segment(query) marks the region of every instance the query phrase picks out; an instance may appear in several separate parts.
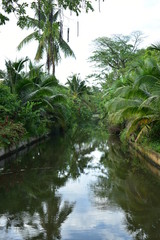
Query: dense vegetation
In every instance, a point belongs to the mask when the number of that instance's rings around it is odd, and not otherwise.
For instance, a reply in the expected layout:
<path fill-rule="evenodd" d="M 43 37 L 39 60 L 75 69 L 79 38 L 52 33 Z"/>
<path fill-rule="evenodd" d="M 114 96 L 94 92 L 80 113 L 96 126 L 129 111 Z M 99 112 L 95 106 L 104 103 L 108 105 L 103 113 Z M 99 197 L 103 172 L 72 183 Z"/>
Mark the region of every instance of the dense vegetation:
<path fill-rule="evenodd" d="M 87 87 L 86 82 L 81 80 L 79 75 L 70 76 L 67 82 L 66 86 L 61 86 L 55 76 L 55 69 L 61 58 L 61 53 L 66 57 L 70 56 L 75 57 L 73 52 L 69 45 L 63 38 L 63 27 L 62 10 L 67 8 L 79 15 L 83 4 L 86 11 L 93 10 L 90 1 L 76 0 L 78 1 L 58 0 L 49 0 L 25 1 L 10 0 L 12 1 L 2 1 L 2 9 L 5 11 L 0 14 L 0 24 L 5 24 L 9 19 L 10 13 L 14 12 L 17 16 L 17 25 L 22 28 L 33 29 L 33 33 L 25 37 L 19 44 L 18 49 L 20 50 L 24 45 L 29 43 L 33 40 L 38 41 L 38 46 L 35 58 L 36 63 L 31 62 L 28 58 L 21 59 L 14 62 L 6 61 L 6 69 L 0 72 L 0 78 L 4 80 L 0 82 L 0 146 L 9 146 L 17 143 L 23 139 L 41 136 L 57 129 L 64 131 L 79 124 L 84 123 L 87 119 L 91 119 L 92 111 L 95 111 L 95 107 L 91 103 L 91 97 L 93 100 L 93 89 Z M 45 54 L 47 72 L 44 72 L 43 65 L 37 65 L 37 62 L 41 60 Z M 28 11 L 29 7 L 32 11 Z M 50 73 L 52 69 L 52 75 Z"/>
<path fill-rule="evenodd" d="M 139 32 L 135 32 L 128 36 L 116 35 L 111 39 L 106 37 L 95 39 L 96 48 L 89 60 L 96 63 L 99 69 L 99 73 L 96 74 L 96 78 L 101 79 L 101 84 L 103 92 L 103 107 L 102 112 L 103 118 L 103 122 L 108 124 L 110 132 L 120 134 L 121 140 L 124 141 L 131 141 L 149 145 L 158 151 L 160 151 L 160 141 L 159 143 L 160 135 L 160 61 L 159 46 L 152 45 L 146 49 L 140 49 L 139 44 L 142 39 L 142 34 Z"/>
<path fill-rule="evenodd" d="M 68 78 L 65 86 L 61 86 L 55 76 L 55 69 L 61 58 L 61 52 L 66 57 L 70 56 L 75 57 L 74 53 L 68 44 L 63 38 L 63 32 L 62 9 L 70 9 L 78 14 L 80 13 L 82 7 L 81 3 L 85 2 L 86 11 L 93 10 L 90 1 L 76 0 L 76 5 L 71 1 L 65 0 L 61 1 L 47 0 L 39 0 L 35 2 L 31 1 L 31 6 L 25 2 L 21 4 L 16 0 L 10 0 L 7 4 L 2 0 L 2 6 L 6 13 L 16 12 L 19 16 L 17 24 L 22 28 L 33 29 L 32 33 L 22 40 L 18 47 L 19 51 L 26 44 L 34 40 L 38 42 L 37 52 L 35 58 L 37 62 L 45 57 L 45 61 L 47 72 L 42 71 L 43 67 L 32 62 L 27 58 L 12 62 L 10 60 L 6 61 L 6 71 L 0 71 L 0 76 L 3 80 L 0 84 L 0 145 L 4 146 L 16 143 L 21 139 L 33 136 L 40 136 L 56 129 L 67 130 L 85 122 L 87 120 L 91 120 L 98 113 L 101 118 L 100 123 L 104 125 L 113 133 L 120 134 L 121 140 L 126 141 L 138 142 L 149 145 L 159 151 L 160 123 L 160 61 L 159 46 L 153 45 L 145 49 L 140 49 L 140 44 L 143 39 L 142 33 L 137 31 L 132 33 L 128 36 L 118 35 L 114 35 L 113 38 L 105 37 L 98 38 L 94 41 L 95 49 L 90 57 L 90 61 L 97 67 L 97 72 L 89 76 L 99 81 L 100 87 L 88 87 L 86 81 L 81 79 L 79 75 L 74 74 Z M 8 19 L 4 14 L 0 14 L 1 24 L 5 24 Z M 31 7 L 35 17 L 27 15 L 27 7 Z M 27 70 L 23 67 L 28 66 Z"/>
<path fill-rule="evenodd" d="M 91 88 L 87 87 L 85 81 L 81 80 L 79 75 L 74 75 L 69 77 L 66 86 L 62 86 L 55 77 L 54 75 L 49 75 L 42 71 L 42 66 L 34 66 L 30 60 L 26 59 L 24 60 L 20 60 L 16 62 L 6 61 L 6 72 L 1 71 L 1 76 L 4 80 L 0 84 L 0 145 L 9 145 L 18 142 L 19 140 L 33 136 L 39 136 L 58 129 L 64 131 L 79 124 L 84 123 L 87 119 L 91 119 L 92 112 L 95 110 L 91 103 L 91 97 L 93 100 L 93 91 Z M 29 62 L 29 71 L 25 72 L 24 67 L 25 61 Z"/>

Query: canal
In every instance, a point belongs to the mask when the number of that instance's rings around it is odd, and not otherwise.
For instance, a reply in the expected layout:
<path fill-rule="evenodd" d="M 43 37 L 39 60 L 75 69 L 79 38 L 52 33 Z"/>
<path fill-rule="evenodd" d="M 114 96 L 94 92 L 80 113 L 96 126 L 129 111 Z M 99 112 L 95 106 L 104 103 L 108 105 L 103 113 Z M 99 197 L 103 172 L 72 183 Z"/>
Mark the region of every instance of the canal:
<path fill-rule="evenodd" d="M 128 147 L 122 147 L 119 141 L 108 136 L 104 131 L 92 126 L 93 127 L 76 130 L 63 136 L 54 136 L 25 150 L 17 155 L 0 162 L 0 240 L 27 240 L 31 239 L 44 240 L 60 239 L 65 240 L 128 240 L 133 239 L 140 240 L 144 239 L 151 240 L 160 240 L 160 179 L 157 175 L 153 174 L 144 162 L 133 155 L 128 154 Z"/>

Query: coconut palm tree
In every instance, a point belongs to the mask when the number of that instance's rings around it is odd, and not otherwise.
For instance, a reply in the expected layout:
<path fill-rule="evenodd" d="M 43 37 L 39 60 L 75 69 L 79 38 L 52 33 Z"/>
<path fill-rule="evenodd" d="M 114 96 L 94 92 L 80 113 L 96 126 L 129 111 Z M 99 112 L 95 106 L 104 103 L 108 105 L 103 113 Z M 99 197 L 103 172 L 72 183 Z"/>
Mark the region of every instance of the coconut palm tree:
<path fill-rule="evenodd" d="M 159 124 L 160 114 L 160 67 L 154 59 L 148 58 L 143 62 L 142 66 L 138 65 L 137 71 L 137 75 L 135 79 L 128 79 L 127 83 L 121 82 L 122 83 L 119 87 L 114 89 L 114 93 L 113 98 L 107 104 L 106 103 L 110 122 L 113 123 L 125 123 L 126 129 L 127 131 L 126 136 L 130 137 L 131 135 L 136 134 L 135 141 L 139 140 L 140 136 L 152 129 L 152 125 Z"/>
<path fill-rule="evenodd" d="M 49 75 L 41 71 L 41 66 L 34 66 L 31 62 L 29 65 L 29 72 L 25 75 L 23 79 L 17 83 L 16 88 L 16 92 L 21 100 L 23 105 L 25 105 L 29 102 L 33 102 L 34 104 L 34 110 L 35 110 L 39 109 L 41 113 L 42 116 L 47 115 L 48 120 L 49 120 L 53 123 L 57 123 L 64 127 L 65 123 L 65 116 L 64 118 L 66 108 L 65 107 L 65 95 L 60 93 L 58 81 L 53 75 Z"/>
<path fill-rule="evenodd" d="M 32 28 L 35 30 L 34 31 L 21 41 L 21 42 L 18 46 L 18 50 L 20 50 L 24 45 L 29 43 L 30 41 L 34 40 L 38 41 L 38 46 L 35 58 L 37 61 L 41 60 L 45 52 L 46 56 L 46 64 L 48 71 L 49 74 L 51 66 L 52 68 L 52 74 L 55 75 L 55 68 L 56 64 L 58 64 L 61 59 L 61 54 L 59 53 L 63 52 L 64 56 L 66 57 L 70 56 L 75 57 L 75 56 L 72 50 L 64 39 L 63 40 L 61 22 L 57 19 L 60 18 L 60 10 L 55 8 L 54 1 L 52 0 L 42 1 L 44 0 L 39 0 L 37 4 L 36 3 L 32 6 L 35 12 L 35 18 L 33 18 L 29 17 L 27 22 L 26 25 L 27 28 Z"/>
<path fill-rule="evenodd" d="M 66 86 L 67 84 L 70 90 L 71 94 L 73 94 L 74 98 L 76 98 L 81 96 L 85 93 L 89 93 L 88 88 L 86 85 L 86 82 L 84 80 L 82 81 L 79 76 L 78 74 L 74 74 L 68 78 L 67 81 Z"/>
<path fill-rule="evenodd" d="M 42 71 L 43 65 L 38 66 L 33 64 L 30 60 L 28 65 L 29 71 L 24 73 L 24 64 L 28 59 L 21 60 L 14 62 L 10 61 L 6 62 L 7 71 L 2 73 L 6 84 L 10 86 L 11 92 L 15 93 L 20 101 L 22 107 L 27 107 L 27 104 L 31 105 L 33 109 L 31 110 L 36 110 L 40 111 L 42 119 L 47 116 L 47 118 L 51 123 L 51 124 L 55 123 L 64 127 L 65 125 L 65 113 L 66 109 L 65 100 L 65 95 L 61 94 L 60 87 L 62 87 L 58 84 L 58 80 L 53 75 L 49 75 Z"/>
<path fill-rule="evenodd" d="M 6 71 L 1 71 L 1 76 L 4 80 L 5 84 L 9 86 L 11 91 L 11 93 L 15 93 L 16 92 L 15 87 L 19 80 L 20 81 L 22 78 L 22 73 L 24 69 L 25 65 L 24 64 L 30 59 L 26 58 L 24 59 L 20 59 L 13 62 L 9 60 L 5 62 L 6 67 Z"/>

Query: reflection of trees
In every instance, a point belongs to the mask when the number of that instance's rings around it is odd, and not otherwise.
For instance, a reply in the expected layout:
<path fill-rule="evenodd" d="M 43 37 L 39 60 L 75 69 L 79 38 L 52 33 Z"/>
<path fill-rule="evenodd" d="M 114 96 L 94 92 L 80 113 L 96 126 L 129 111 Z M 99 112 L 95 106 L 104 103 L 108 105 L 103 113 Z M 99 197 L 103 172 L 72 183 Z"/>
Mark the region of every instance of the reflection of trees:
<path fill-rule="evenodd" d="M 145 168 L 143 168 L 138 160 L 134 159 L 130 159 L 126 157 L 120 147 L 120 144 L 114 141 L 109 143 L 109 149 L 105 157 L 101 157 L 101 162 L 106 169 L 108 170 L 106 176 L 104 174 L 97 179 L 96 183 L 92 184 L 91 188 L 94 194 L 92 200 L 97 207 L 105 209 L 112 208 L 123 208 L 125 215 L 125 224 L 128 231 L 133 235 L 134 239 L 140 240 L 145 239 L 152 240 L 156 240 L 160 239 L 159 227 L 160 221 L 160 204 L 159 199 L 160 197 L 160 193 L 159 189 L 160 185 L 156 178 Z"/>
<path fill-rule="evenodd" d="M 61 226 L 73 209 L 74 203 L 70 203 L 62 200 L 61 196 L 57 195 L 57 189 L 65 184 L 68 178 L 66 171 L 67 171 L 67 165 L 65 162 L 68 151 L 65 151 L 67 146 L 61 144 L 61 140 L 56 145 L 50 141 L 34 148 L 23 157 L 19 157 L 16 161 L 12 161 L 6 162 L 5 168 L 5 173 L 0 176 L 0 197 L 1 201 L 0 206 L 0 213 L 2 218 L 5 219 L 5 224 L 4 228 L 6 232 L 12 228 L 18 229 L 18 232 L 22 234 L 25 239 L 61 239 Z M 6 171 L 13 172 L 13 174 L 6 174 L 8 172 Z"/>
<path fill-rule="evenodd" d="M 5 162 L 4 169 L 0 176 L 0 222 L 2 218 L 5 223 L 3 229 L 7 232 L 11 229 L 16 228 L 19 234 L 22 234 L 24 239 L 61 239 L 61 227 L 73 209 L 74 204 L 63 200 L 61 196 L 57 194 L 57 190 L 66 183 L 69 178 L 76 178 L 80 176 L 92 161 L 92 157 L 88 155 L 96 148 L 100 141 L 96 139 L 95 135 L 90 132 L 84 128 L 80 131 L 76 131 L 69 135 L 63 136 L 63 138 L 54 136 L 52 139 L 36 146 L 24 155 L 19 156 L 15 159 L 11 159 Z"/>
<path fill-rule="evenodd" d="M 62 224 L 63 224 L 68 217 L 71 212 L 72 212 L 74 204 L 73 203 L 71 204 L 67 201 L 64 202 L 62 206 L 62 200 L 60 196 L 54 195 L 53 195 L 46 201 L 42 202 L 39 208 L 38 212 L 40 220 L 39 221 L 40 226 L 46 231 L 41 232 L 37 234 L 36 238 L 32 238 L 35 239 L 45 239 L 49 240 L 54 239 L 61 239 L 61 232 L 60 232 Z"/>
<path fill-rule="evenodd" d="M 80 176 L 80 174 L 84 173 L 85 169 L 90 168 L 89 163 L 91 163 L 92 159 L 92 157 L 88 155 L 93 152 L 98 146 L 99 148 L 101 143 L 102 145 L 102 135 L 97 131 L 96 127 L 91 125 L 90 128 L 87 128 L 83 127 L 80 129 L 76 129 L 76 130 L 72 132 L 72 138 L 71 136 L 69 143 L 70 141 L 71 151 L 68 159 L 68 163 L 69 175 L 74 179 Z M 99 133 L 99 137 L 98 139 L 97 133 Z M 105 139 L 105 146 L 106 144 L 106 137 Z M 101 139 L 100 137 L 101 135 Z"/>
<path fill-rule="evenodd" d="M 0 212 L 2 217 L 6 219 L 5 227 L 6 231 L 13 227 L 17 229 L 26 239 L 31 239 L 31 237 L 34 239 L 61 239 L 60 232 L 61 226 L 67 218 L 73 209 L 74 203 L 63 202 L 61 196 L 57 195 L 56 189 L 63 185 L 66 181 L 65 177 L 61 177 L 61 179 L 57 177 L 57 171 L 53 169 L 47 171 L 40 171 L 38 170 L 26 172 L 22 174 L 14 174 L 9 177 L 9 181 L 13 184 L 8 184 L 1 186 L 0 193 L 1 204 L 0 205 Z M 3 182 L 8 183 L 8 178 L 5 182 L 3 175 Z M 7 185 L 9 189 L 4 189 Z"/>

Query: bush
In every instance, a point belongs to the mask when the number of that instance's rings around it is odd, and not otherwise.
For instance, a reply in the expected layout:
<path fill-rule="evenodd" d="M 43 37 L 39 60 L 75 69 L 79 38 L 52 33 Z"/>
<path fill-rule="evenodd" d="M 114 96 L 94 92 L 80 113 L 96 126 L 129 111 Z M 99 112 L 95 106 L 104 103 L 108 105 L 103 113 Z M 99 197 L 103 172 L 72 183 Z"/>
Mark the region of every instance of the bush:
<path fill-rule="evenodd" d="M 47 129 L 46 125 L 46 121 L 42 118 L 40 114 L 40 110 L 34 110 L 36 104 L 32 102 L 27 102 L 27 104 L 26 105 L 21 107 L 20 111 L 18 113 L 18 120 L 23 123 L 23 124 L 25 128 L 29 134 L 29 135 L 34 136 L 38 136 L 42 134 L 46 133 Z"/>
<path fill-rule="evenodd" d="M 15 123 L 6 119 L 6 121 L 2 123 L 1 121 L 0 124 L 0 145 L 5 146 L 7 146 L 12 145 L 17 143 L 23 138 L 26 133 L 26 131 L 24 127 L 23 128 L 23 124 L 19 123 Z"/>
<path fill-rule="evenodd" d="M 5 117 L 8 116 L 10 118 L 15 118 L 16 116 L 16 114 L 20 105 L 20 103 L 21 102 L 17 101 L 17 98 L 15 94 L 11 94 L 10 92 L 10 88 L 6 86 L 2 83 L 0 83 L 0 120 L 4 121 Z"/>

